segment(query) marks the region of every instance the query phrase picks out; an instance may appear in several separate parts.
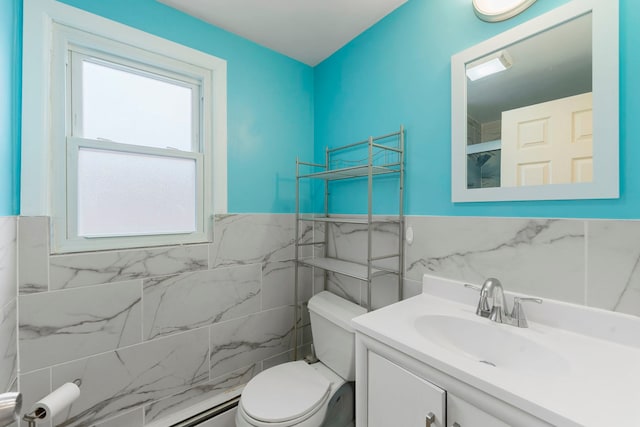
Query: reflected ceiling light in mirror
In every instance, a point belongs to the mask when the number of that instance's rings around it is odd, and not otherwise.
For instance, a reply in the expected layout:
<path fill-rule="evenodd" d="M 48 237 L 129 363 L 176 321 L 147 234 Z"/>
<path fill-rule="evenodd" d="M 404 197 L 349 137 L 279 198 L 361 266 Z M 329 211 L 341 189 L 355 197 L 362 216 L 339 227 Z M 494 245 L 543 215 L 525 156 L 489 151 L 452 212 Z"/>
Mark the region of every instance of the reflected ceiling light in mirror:
<path fill-rule="evenodd" d="M 475 13 L 482 20 L 490 22 L 496 22 L 508 19 L 522 12 L 534 3 L 537 0 L 472 0 Z"/>
<path fill-rule="evenodd" d="M 512 66 L 512 60 L 506 51 L 500 51 L 493 55 L 481 59 L 481 61 L 471 63 L 466 66 L 466 74 L 470 81 L 474 81 L 506 70 Z"/>

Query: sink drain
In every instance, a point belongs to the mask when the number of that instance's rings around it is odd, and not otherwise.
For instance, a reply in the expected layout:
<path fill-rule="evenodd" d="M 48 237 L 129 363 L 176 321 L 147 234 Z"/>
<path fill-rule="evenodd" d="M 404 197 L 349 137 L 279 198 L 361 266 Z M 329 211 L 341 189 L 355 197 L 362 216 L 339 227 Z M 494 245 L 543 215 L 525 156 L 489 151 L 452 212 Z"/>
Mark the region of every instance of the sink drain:
<path fill-rule="evenodd" d="M 479 362 L 493 367 L 495 367 L 497 366 L 493 363 L 489 361 L 483 360 L 479 360 Z"/>

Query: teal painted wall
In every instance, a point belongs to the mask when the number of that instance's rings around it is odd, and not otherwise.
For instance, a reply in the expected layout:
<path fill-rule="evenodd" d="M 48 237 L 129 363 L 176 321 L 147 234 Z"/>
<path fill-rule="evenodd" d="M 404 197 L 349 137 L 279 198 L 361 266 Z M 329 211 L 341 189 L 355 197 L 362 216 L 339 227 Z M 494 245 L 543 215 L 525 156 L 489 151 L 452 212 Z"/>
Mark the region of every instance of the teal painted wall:
<path fill-rule="evenodd" d="M 507 202 L 452 204 L 451 200 L 450 177 L 451 100 L 450 57 L 456 53 L 568 1 L 564 0 L 545 0 L 537 2 L 520 16 L 502 23 L 485 23 L 475 17 L 469 0 L 408 0 L 410 1 L 367 31 L 315 68 L 315 153 L 317 161 L 324 161 L 324 146 L 334 146 L 391 131 L 402 123 L 407 127 L 406 195 L 405 212 L 412 215 L 558 217 L 593 218 L 640 218 L 640 142 L 640 96 L 640 80 L 636 77 L 640 69 L 640 56 L 637 52 L 640 45 L 640 3 L 635 0 L 620 0 L 620 107 L 621 198 L 616 200 Z M 343 190 L 333 192 L 334 201 L 341 211 L 349 213 L 362 213 L 366 207 L 364 183 L 345 184 Z M 390 189 L 393 183 L 385 183 L 375 199 L 378 212 L 392 212 L 394 196 Z"/>
<path fill-rule="evenodd" d="M 450 55 L 568 1 L 548 0 L 537 2 L 523 14 L 506 22 L 495 24 L 484 23 L 475 17 L 467 0 L 412 0 L 350 43 L 314 69 L 151 0 L 63 0 L 63 2 L 226 59 L 228 63 L 229 212 L 293 212 L 294 157 L 323 159 L 324 146 L 335 146 L 394 129 L 402 122 L 407 127 L 407 173 L 405 213 L 416 215 L 638 218 L 640 214 L 640 168 L 633 166 L 634 159 L 640 159 L 640 144 L 634 143 L 634 135 L 640 134 L 640 121 L 634 119 L 640 111 L 640 81 L 629 78 L 638 72 L 640 58 L 632 50 L 640 44 L 640 29 L 633 24 L 640 21 L 640 4 L 631 0 L 620 0 L 621 114 L 621 199 L 615 200 L 451 204 L 450 199 Z M 21 28 L 13 24 L 23 8 L 21 0 L 8 0 L 0 5 L 0 93 L 4 94 L 0 100 L 0 216 L 19 213 L 19 125 L 20 51 L 19 44 Z M 333 193 L 343 212 L 363 212 L 365 206 L 360 184 L 355 184 L 352 191 Z M 375 202 L 379 212 L 393 211 L 393 181 L 387 180 Z"/>
<path fill-rule="evenodd" d="M 154 0 L 63 0 L 62 2 L 222 58 L 228 61 L 228 210 L 235 213 L 268 212 L 294 212 L 295 160 L 297 155 L 312 157 L 313 142 L 313 71 L 310 67 L 168 7 Z"/>
<path fill-rule="evenodd" d="M 19 211 L 19 191 L 18 187 L 19 175 L 20 105 L 19 101 L 20 97 L 21 49 L 20 45 L 21 35 L 21 15 L 22 5 L 21 0 L 3 0 L 0 5 L 0 216 L 16 215 Z"/>

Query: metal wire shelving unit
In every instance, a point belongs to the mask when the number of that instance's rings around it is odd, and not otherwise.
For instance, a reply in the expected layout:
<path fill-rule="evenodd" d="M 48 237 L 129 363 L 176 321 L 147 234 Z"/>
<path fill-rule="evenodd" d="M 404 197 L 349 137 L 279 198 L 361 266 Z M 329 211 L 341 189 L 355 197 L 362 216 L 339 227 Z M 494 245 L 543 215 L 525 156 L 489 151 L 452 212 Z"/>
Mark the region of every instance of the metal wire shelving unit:
<path fill-rule="evenodd" d="M 298 321 L 298 297 L 300 276 L 299 267 L 304 266 L 319 268 L 324 270 L 324 288 L 327 284 L 327 272 L 332 272 L 367 282 L 367 311 L 372 310 L 372 280 L 377 277 L 391 274 L 397 276 L 398 300 L 402 300 L 404 255 L 403 248 L 404 224 L 403 204 L 404 190 L 404 159 L 405 131 L 402 125 L 398 131 L 350 144 L 326 150 L 325 164 L 303 162 L 296 158 L 296 216 L 295 239 L 295 325 Z M 367 226 L 366 263 L 357 263 L 328 256 L 328 228 L 334 224 L 361 224 Z M 330 199 L 330 184 L 336 180 L 367 179 L 367 216 L 336 216 L 331 214 Z M 387 175 L 394 175 L 398 177 L 398 215 L 373 216 L 373 193 L 375 178 Z M 324 214 L 304 214 L 300 213 L 301 195 L 301 182 L 307 180 L 324 180 Z M 397 252 L 374 256 L 373 251 L 373 233 L 375 224 L 395 224 L 398 228 L 398 239 Z M 323 241 L 300 242 L 301 228 L 307 223 L 324 224 Z M 323 256 L 316 256 L 315 251 L 312 257 L 301 257 L 301 249 L 306 246 L 322 248 Z M 350 160 L 349 155 L 366 148 L 367 154 L 365 158 L 357 160 Z M 396 259 L 398 264 L 393 262 L 380 266 L 380 261 Z M 297 348 L 297 333 L 294 332 L 294 348 Z M 387 266 L 394 265 L 393 269 Z"/>

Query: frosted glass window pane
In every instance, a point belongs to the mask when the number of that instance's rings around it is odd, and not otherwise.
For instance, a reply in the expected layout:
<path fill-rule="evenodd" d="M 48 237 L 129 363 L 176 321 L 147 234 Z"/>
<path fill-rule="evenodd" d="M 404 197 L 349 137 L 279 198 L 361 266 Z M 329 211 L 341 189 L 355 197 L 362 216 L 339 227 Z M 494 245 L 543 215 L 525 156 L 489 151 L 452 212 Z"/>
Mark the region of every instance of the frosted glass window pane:
<path fill-rule="evenodd" d="M 136 235 L 168 233 L 184 233 L 196 231 L 196 161 L 191 159 L 169 158 L 164 157 L 81 148 L 78 155 L 78 236 Z"/>
<path fill-rule="evenodd" d="M 123 143 L 162 148 L 171 147 L 185 151 L 192 151 L 192 89 L 179 85 L 85 61 L 82 63 L 82 135 L 77 136 L 93 139 L 101 138 Z"/>

